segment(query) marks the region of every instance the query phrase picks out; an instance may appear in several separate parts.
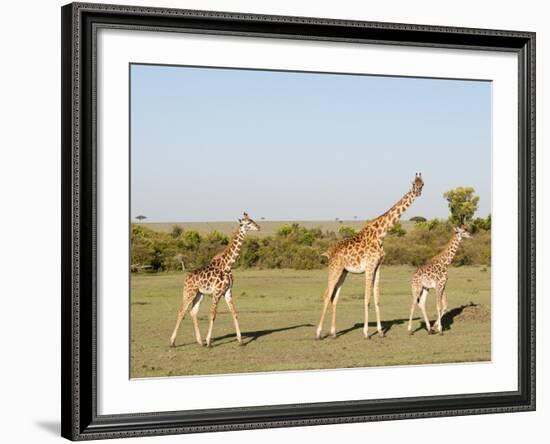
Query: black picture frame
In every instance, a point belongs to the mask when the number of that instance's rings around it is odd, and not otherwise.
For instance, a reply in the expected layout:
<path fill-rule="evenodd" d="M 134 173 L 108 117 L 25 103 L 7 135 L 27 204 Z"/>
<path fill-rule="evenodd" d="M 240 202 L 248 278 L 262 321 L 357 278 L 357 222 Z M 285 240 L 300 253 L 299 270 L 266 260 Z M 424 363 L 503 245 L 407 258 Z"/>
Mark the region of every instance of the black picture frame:
<path fill-rule="evenodd" d="M 276 16 L 95 4 L 73 3 L 62 7 L 62 67 L 62 128 L 62 408 L 62 437 L 77 440 L 294 426 L 526 411 L 535 409 L 535 33 L 529 32 L 460 28 L 300 17 Z M 518 195 L 519 199 L 518 338 L 518 391 L 389 399 L 162 412 L 102 416 L 97 414 L 96 347 L 96 178 L 97 174 L 95 124 L 96 120 L 95 61 L 95 38 L 98 27 L 192 32 L 283 38 L 512 52 L 517 55 L 519 68 L 519 131 L 518 148 L 519 170 Z"/>

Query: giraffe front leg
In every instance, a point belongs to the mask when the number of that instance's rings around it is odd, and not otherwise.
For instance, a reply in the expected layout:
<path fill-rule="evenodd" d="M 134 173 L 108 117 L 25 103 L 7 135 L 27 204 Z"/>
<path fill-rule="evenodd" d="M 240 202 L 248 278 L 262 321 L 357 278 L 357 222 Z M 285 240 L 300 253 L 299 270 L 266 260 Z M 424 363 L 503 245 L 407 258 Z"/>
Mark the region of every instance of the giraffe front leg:
<path fill-rule="evenodd" d="M 368 321 L 369 313 L 369 309 L 372 291 L 373 281 L 373 273 L 368 270 L 365 273 L 365 288 L 364 311 L 364 323 L 363 334 L 366 339 L 370 339 L 369 332 L 368 333 L 369 326 Z"/>
<path fill-rule="evenodd" d="M 213 325 L 216 318 L 217 312 L 217 308 L 219 300 L 221 296 L 220 294 L 214 294 L 213 297 L 212 303 L 210 311 L 210 318 L 209 327 L 206 339 L 206 344 L 208 347 L 211 346 L 212 340 L 212 335 Z"/>
<path fill-rule="evenodd" d="M 436 289 L 436 298 L 437 316 L 437 320 L 436 324 L 438 333 L 441 335 L 443 334 L 441 318 L 442 318 L 442 302 L 443 298 L 444 286 L 438 286 Z"/>
<path fill-rule="evenodd" d="M 232 293 L 230 288 L 226 293 L 225 296 L 225 300 L 232 315 L 236 332 L 236 333 L 237 340 L 240 345 L 244 344 L 242 342 L 241 334 L 236 310 L 234 303 L 232 299 Z"/>
<path fill-rule="evenodd" d="M 335 291 L 335 293 L 334 297 L 332 301 L 332 317 L 330 334 L 335 340 L 336 336 L 336 310 L 340 292 L 341 286 L 339 286 Z"/>
<path fill-rule="evenodd" d="M 380 267 L 380 263 L 375 270 L 374 277 L 374 282 L 373 287 L 375 308 L 377 325 L 377 332 L 380 337 L 385 337 L 385 335 L 381 325 L 380 306 L 379 307 L 380 298 L 379 287 Z"/>
<path fill-rule="evenodd" d="M 444 290 L 442 294 L 442 316 L 444 316 L 448 311 L 448 303 L 447 296 L 445 290 Z"/>
<path fill-rule="evenodd" d="M 193 301 L 193 305 L 190 312 L 193 322 L 194 331 L 196 340 L 196 342 L 201 346 L 205 345 L 203 344 L 198 323 L 198 313 L 202 299 L 203 299 L 203 295 L 199 293 Z"/>

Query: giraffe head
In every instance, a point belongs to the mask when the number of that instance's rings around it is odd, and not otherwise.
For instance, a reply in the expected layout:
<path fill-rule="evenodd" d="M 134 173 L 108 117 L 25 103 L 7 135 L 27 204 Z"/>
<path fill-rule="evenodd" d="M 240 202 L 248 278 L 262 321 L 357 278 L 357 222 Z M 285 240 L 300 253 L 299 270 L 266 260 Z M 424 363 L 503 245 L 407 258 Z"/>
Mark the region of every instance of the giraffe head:
<path fill-rule="evenodd" d="M 454 230 L 459 240 L 462 240 L 464 238 L 471 238 L 471 234 L 469 233 L 464 225 L 462 225 L 454 228 Z"/>
<path fill-rule="evenodd" d="M 411 190 L 415 196 L 416 197 L 420 196 L 424 185 L 424 183 L 422 179 L 421 173 L 415 173 L 415 178 L 412 183 L 412 190 Z"/>
<path fill-rule="evenodd" d="M 240 227 L 246 232 L 247 231 L 258 231 L 260 230 L 260 226 L 253 220 L 252 220 L 246 212 L 243 213 L 243 218 L 239 220 Z"/>

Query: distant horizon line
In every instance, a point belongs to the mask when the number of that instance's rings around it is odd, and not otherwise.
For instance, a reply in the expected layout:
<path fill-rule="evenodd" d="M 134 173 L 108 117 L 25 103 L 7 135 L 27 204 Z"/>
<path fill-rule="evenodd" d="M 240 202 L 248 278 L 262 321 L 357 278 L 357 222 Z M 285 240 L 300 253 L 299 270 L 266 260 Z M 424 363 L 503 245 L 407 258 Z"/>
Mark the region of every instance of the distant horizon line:
<path fill-rule="evenodd" d="M 370 221 L 380 216 L 376 216 L 371 218 L 343 219 L 337 218 L 339 219 L 266 219 L 256 218 L 256 220 L 260 220 L 266 222 L 334 222 L 338 221 L 347 222 L 353 222 Z M 196 221 L 188 220 L 149 220 L 137 221 L 135 217 L 131 218 L 131 222 L 143 224 L 150 223 L 164 224 L 191 223 L 220 223 L 237 222 L 237 218 L 233 219 L 217 220 L 194 220 Z M 427 220 L 439 219 L 442 220 L 446 220 L 449 218 L 437 217 L 425 218 Z M 410 221 L 411 218 L 404 218 L 399 221 Z M 477 217 L 486 217 L 492 213 L 489 213 L 485 216 L 474 216 Z M 422 216 L 410 216 L 413 217 L 424 217 Z"/>
<path fill-rule="evenodd" d="M 355 219 L 270 219 L 252 218 L 254 219 L 261 220 L 267 222 L 290 222 L 295 221 L 312 222 L 343 221 L 359 221 L 372 220 L 370 219 L 359 218 Z M 139 223 L 201 223 L 210 222 L 214 223 L 219 222 L 237 222 L 238 217 L 237 219 L 213 220 L 200 220 L 193 221 L 189 220 L 185 221 L 176 221 L 172 220 L 168 221 L 164 220 L 160 221 L 154 220 L 150 220 L 138 222 Z M 137 219 L 132 218 L 132 222 Z"/>

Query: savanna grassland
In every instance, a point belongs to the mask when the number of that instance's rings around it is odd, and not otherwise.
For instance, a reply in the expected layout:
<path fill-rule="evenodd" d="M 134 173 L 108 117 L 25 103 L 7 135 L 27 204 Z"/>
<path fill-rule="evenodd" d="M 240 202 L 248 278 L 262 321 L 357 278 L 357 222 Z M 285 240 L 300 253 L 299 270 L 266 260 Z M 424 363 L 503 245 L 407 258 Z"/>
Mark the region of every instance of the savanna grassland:
<path fill-rule="evenodd" d="M 337 232 L 343 226 L 350 227 L 356 230 L 362 229 L 366 221 L 360 220 L 354 220 L 314 221 L 278 221 L 256 220 L 261 226 L 261 231 L 254 233 L 255 236 L 261 238 L 274 235 L 280 227 L 286 224 L 290 225 L 297 222 L 302 227 L 309 229 L 319 228 L 323 231 L 330 231 Z M 154 222 L 136 223 L 135 225 L 142 226 L 158 232 L 171 233 L 175 225 L 186 231 L 192 230 L 197 232 L 201 235 L 206 235 L 212 232 L 218 232 L 226 235 L 230 235 L 234 232 L 237 221 L 219 221 L 217 222 Z M 414 225 L 414 222 L 408 221 L 400 221 L 404 228 L 408 229 Z"/>
<path fill-rule="evenodd" d="M 414 336 L 406 334 L 410 303 L 410 277 L 415 268 L 408 265 L 383 265 L 381 273 L 381 312 L 386 338 L 377 337 L 373 308 L 369 320 L 373 337 L 369 340 L 363 339 L 364 275 L 348 275 L 338 303 L 337 338 L 315 339 L 315 331 L 322 307 L 322 294 L 326 284 L 327 269 L 304 270 L 240 268 L 234 271 L 233 297 L 238 311 L 244 346 L 238 346 L 231 317 L 224 302 L 220 301 L 218 314 L 214 327 L 212 347 L 201 347 L 195 343 L 191 319 L 187 316 L 180 327 L 175 348 L 168 347 L 180 301 L 185 272 L 133 273 L 131 281 L 131 374 L 133 378 L 157 376 L 212 374 L 419 364 L 486 361 L 491 359 L 490 267 L 468 265 L 450 268 L 447 289 L 449 311 L 443 319 L 444 335 L 428 335 L 423 328 L 418 308 L 414 318 Z M 206 336 L 211 296 L 205 296 L 199 314 L 202 336 Z M 428 313 L 432 322 L 435 318 L 435 295 L 431 291 L 428 300 Z M 328 334 L 330 319 L 328 315 L 324 335 Z"/>

